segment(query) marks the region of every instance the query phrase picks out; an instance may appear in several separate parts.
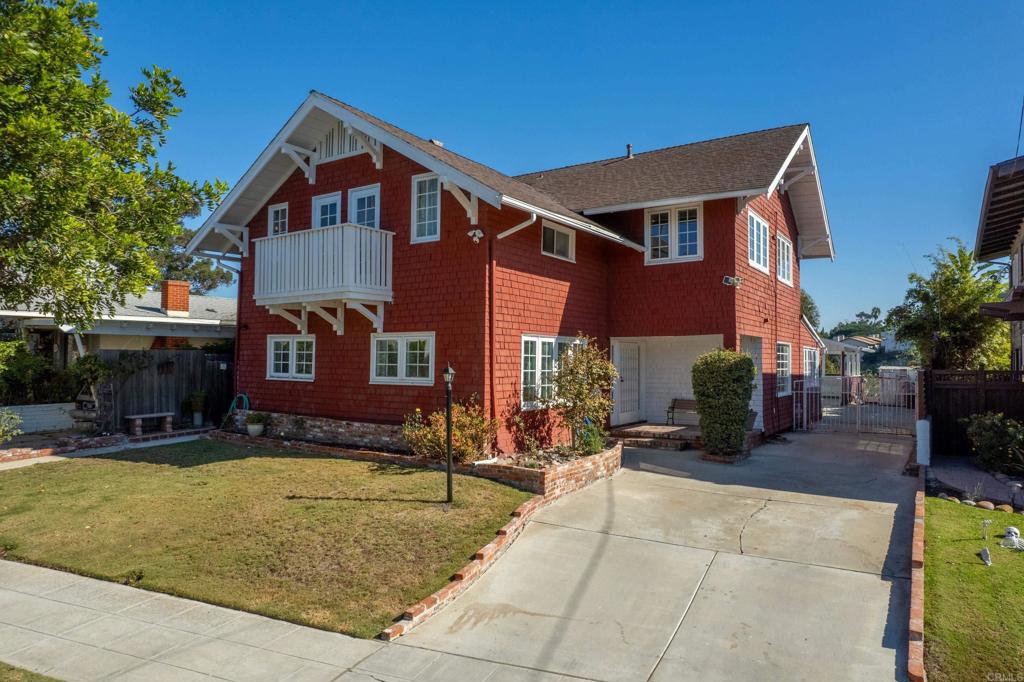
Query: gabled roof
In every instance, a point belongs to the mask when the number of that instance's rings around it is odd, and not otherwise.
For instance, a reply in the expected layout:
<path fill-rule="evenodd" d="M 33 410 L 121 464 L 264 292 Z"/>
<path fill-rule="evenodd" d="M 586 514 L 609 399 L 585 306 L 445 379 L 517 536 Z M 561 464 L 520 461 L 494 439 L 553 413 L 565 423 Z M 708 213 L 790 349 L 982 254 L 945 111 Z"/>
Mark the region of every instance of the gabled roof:
<path fill-rule="evenodd" d="M 738 195 L 741 191 L 751 194 L 763 193 L 772 183 L 807 124 L 799 124 L 686 144 L 623 156 L 520 175 L 519 179 L 552 194 L 574 210 L 595 212 L 601 208 L 675 197 Z"/>
<path fill-rule="evenodd" d="M 803 242 L 800 255 L 806 258 L 835 257 L 808 124 L 802 123 L 777 128 L 692 143 L 521 175 L 517 178 L 550 194 L 567 206 L 585 215 L 596 215 L 616 211 L 735 197 L 751 197 L 770 193 L 781 185 L 789 194 Z"/>
<path fill-rule="evenodd" d="M 975 245 L 975 257 L 979 260 L 990 260 L 1008 256 L 1024 222 L 1024 156 L 1007 160 L 990 167 L 984 192 Z"/>
<path fill-rule="evenodd" d="M 295 171 L 295 161 L 279 151 L 285 143 L 312 150 L 322 136 L 340 120 L 442 176 L 497 208 L 507 205 L 639 250 L 640 246 L 592 220 L 571 210 L 544 192 L 411 133 L 320 92 L 313 90 L 199 230 L 187 247 L 188 252 L 224 253 L 237 250 L 228 238 L 214 231 L 218 225 L 245 226 L 273 193 Z"/>
<path fill-rule="evenodd" d="M 170 316 L 161 308 L 161 291 L 147 291 L 139 296 L 131 295 L 127 296 L 123 305 L 117 304 L 112 315 L 102 319 L 118 321 L 137 321 L 143 318 L 148 322 L 160 323 L 165 322 L 179 325 L 191 323 L 234 325 L 236 321 L 236 299 L 231 297 L 223 297 L 189 294 L 189 304 L 190 308 L 188 316 Z M 48 316 L 29 304 L 10 310 L 0 310 L 0 317 L 37 318 L 47 318 Z"/>

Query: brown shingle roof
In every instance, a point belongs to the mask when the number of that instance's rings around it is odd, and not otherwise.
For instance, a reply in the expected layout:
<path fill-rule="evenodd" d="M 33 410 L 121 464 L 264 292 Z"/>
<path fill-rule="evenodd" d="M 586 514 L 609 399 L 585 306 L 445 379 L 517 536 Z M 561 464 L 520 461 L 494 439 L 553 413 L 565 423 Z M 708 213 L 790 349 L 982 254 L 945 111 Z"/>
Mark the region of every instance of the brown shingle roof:
<path fill-rule="evenodd" d="M 669 198 L 697 196 L 768 188 L 808 124 L 793 125 L 638 153 L 632 159 L 624 156 L 521 175 L 516 178 L 548 194 L 574 211 Z"/>

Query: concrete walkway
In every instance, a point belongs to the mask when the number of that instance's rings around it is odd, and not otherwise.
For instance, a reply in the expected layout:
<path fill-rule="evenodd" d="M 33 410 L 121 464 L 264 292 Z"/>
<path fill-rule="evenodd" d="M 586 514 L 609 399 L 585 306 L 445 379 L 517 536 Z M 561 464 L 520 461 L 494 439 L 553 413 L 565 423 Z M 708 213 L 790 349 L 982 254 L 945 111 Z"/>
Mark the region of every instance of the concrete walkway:
<path fill-rule="evenodd" d="M 404 644 L 601 681 L 874 680 L 901 679 L 904 673 L 908 613 L 909 555 L 915 480 L 900 475 L 910 441 L 890 438 L 795 434 L 789 443 L 762 446 L 746 464 L 731 466 L 704 462 L 693 453 L 627 449 L 626 471 L 543 509 L 497 565 L 449 607 L 401 640 Z"/>
<path fill-rule="evenodd" d="M 348 637 L 228 609 L 38 567 L 0 560 L 0 661 L 66 681 L 115 680 L 119 682 L 192 682 L 212 679 L 239 682 L 449 682 L 457 680 L 499 682 L 557 682 L 565 678 L 473 658 Z"/>

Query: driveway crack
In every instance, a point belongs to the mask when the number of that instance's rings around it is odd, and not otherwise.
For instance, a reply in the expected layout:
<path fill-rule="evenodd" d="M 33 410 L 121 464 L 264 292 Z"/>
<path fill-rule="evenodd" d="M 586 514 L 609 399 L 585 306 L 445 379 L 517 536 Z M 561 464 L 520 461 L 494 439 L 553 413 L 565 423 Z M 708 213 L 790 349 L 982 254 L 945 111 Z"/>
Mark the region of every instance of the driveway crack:
<path fill-rule="evenodd" d="M 747 526 L 752 519 L 766 508 L 768 503 L 767 499 L 763 501 L 763 505 L 750 514 L 750 515 L 746 520 L 740 530 L 739 535 L 739 554 L 744 554 L 743 543 L 743 536 Z"/>

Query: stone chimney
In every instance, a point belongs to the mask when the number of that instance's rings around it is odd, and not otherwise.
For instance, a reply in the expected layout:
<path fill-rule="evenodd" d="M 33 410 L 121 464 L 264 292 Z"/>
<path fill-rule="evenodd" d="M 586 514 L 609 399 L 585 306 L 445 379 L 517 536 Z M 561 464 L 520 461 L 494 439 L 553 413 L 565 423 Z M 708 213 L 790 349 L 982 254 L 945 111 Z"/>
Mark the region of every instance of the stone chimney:
<path fill-rule="evenodd" d="M 189 311 L 190 283 L 186 281 L 172 280 L 163 280 L 161 283 L 161 308 L 168 316 L 177 317 L 189 317 Z"/>

